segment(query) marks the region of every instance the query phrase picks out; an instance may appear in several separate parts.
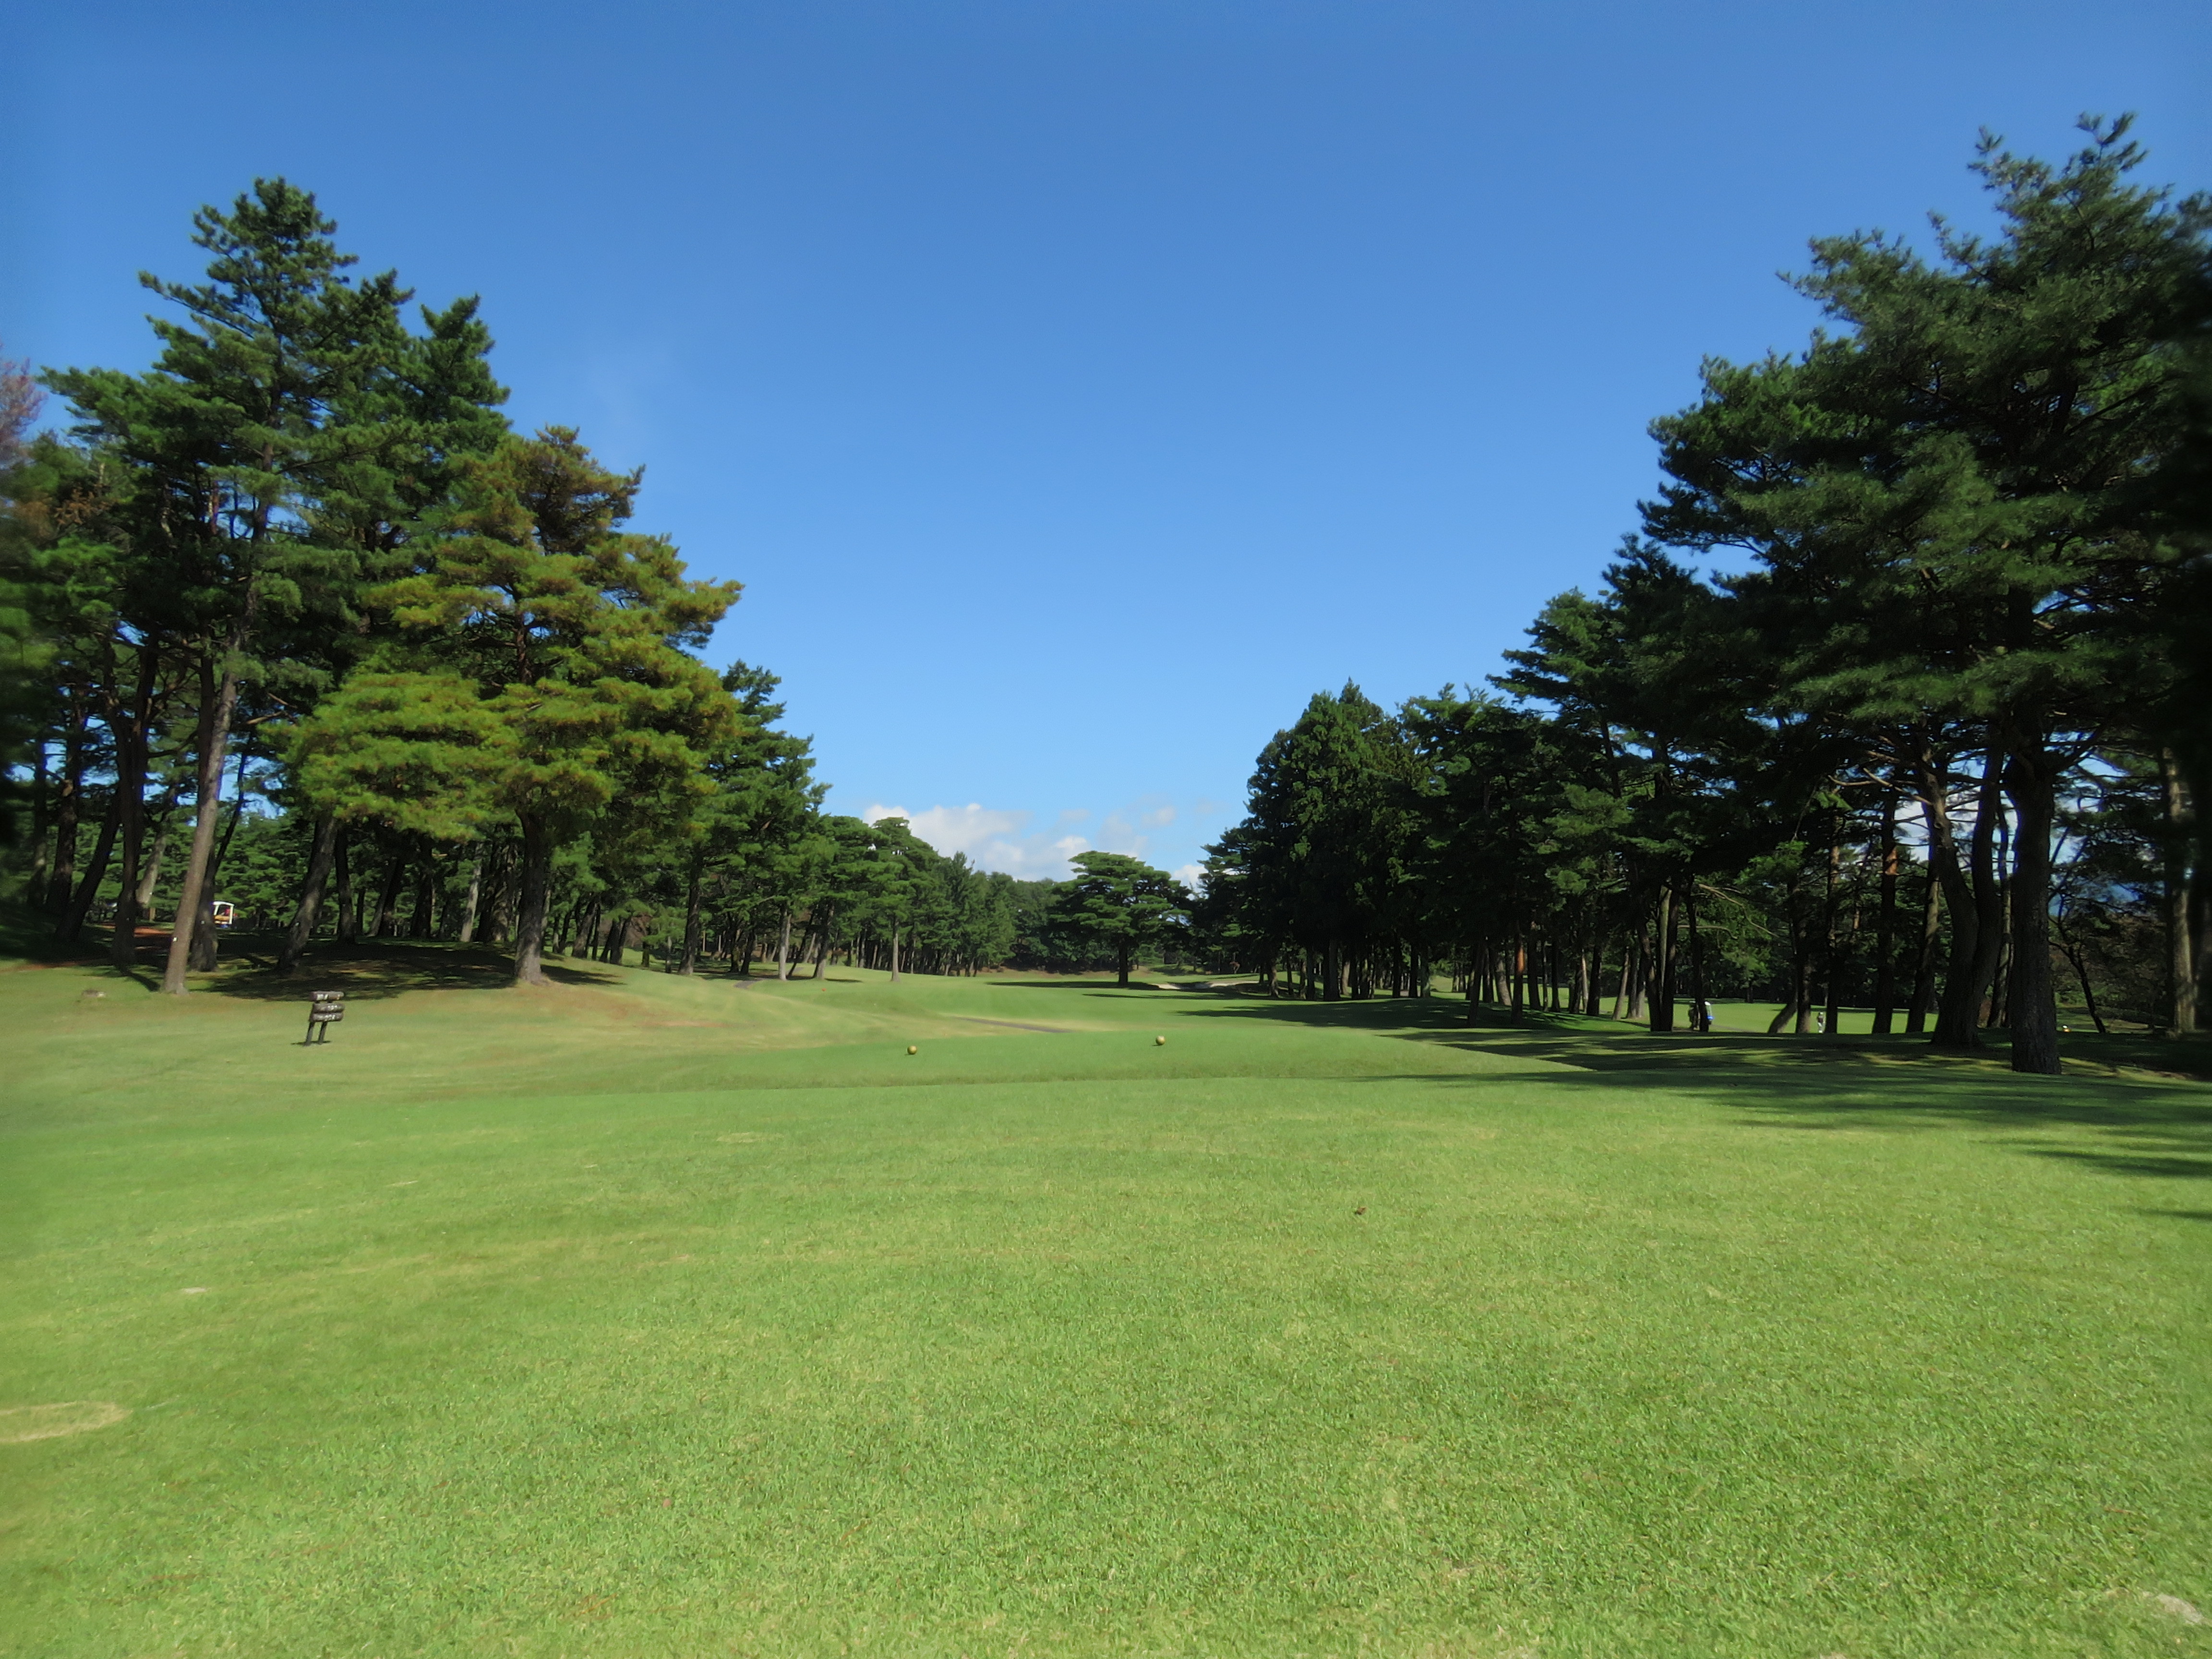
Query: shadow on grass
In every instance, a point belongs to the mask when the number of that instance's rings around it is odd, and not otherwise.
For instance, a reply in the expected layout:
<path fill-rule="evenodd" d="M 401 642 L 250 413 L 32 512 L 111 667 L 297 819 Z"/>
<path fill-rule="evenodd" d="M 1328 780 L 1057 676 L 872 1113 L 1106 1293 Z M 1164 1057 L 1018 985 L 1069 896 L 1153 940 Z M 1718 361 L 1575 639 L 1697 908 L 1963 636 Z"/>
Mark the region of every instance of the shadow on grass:
<path fill-rule="evenodd" d="M 307 1000 L 313 990 L 342 990 L 349 999 L 377 1000 L 422 990 L 490 990 L 512 985 L 514 963 L 510 954 L 490 947 L 375 939 L 349 944 L 323 943 L 312 948 L 298 972 L 286 976 L 275 970 L 276 939 L 252 936 L 225 939 L 223 968 L 212 980 L 203 981 L 195 988 L 214 994 L 264 1001 Z M 606 987 L 620 982 L 612 972 L 549 958 L 544 964 L 547 978 L 558 984 Z"/>
<path fill-rule="evenodd" d="M 1313 1027 L 1361 1029 L 1392 1033 L 1412 1030 L 1467 1032 L 1462 1004 L 1437 999 L 1380 999 L 1328 1002 L 1269 998 L 1247 985 L 1212 991 L 1201 981 L 1164 992 L 1158 982 L 1139 981 L 1122 989 L 1109 977 L 1071 977 L 1042 979 L 1004 978 L 994 981 L 999 988 L 1077 996 L 1153 1000 L 1171 994 L 1177 1009 Z"/>
<path fill-rule="evenodd" d="M 1194 1011 L 1200 1018 L 1364 1028 L 1413 1044 L 1551 1063 L 1547 1086 L 1632 1087 L 1640 1083 L 1700 1094 L 1740 1110 L 1768 1127 L 1802 1130 L 1968 1121 L 2018 1132 L 2089 1131 L 2092 1139 L 2062 1147 L 2042 1139 L 2014 1140 L 2017 1150 L 2124 1176 L 2187 1181 L 2212 1181 L 2212 1091 L 2191 1085 L 2212 1075 L 2212 1042 L 2126 1036 L 2068 1038 L 2068 1074 L 2057 1079 L 2013 1074 L 2000 1033 L 1988 1048 L 1970 1053 L 1936 1051 L 1918 1036 L 1796 1036 L 1725 1033 L 1656 1036 L 1608 1020 L 1529 1012 L 1516 1027 L 1495 1011 L 1480 1011 L 1485 1024 L 1468 1025 L 1464 1004 L 1437 999 L 1318 1004 L 1222 996 L 1219 1006 Z M 1437 1078 L 1445 1086 L 1473 1086 L 1473 1079 Z"/>

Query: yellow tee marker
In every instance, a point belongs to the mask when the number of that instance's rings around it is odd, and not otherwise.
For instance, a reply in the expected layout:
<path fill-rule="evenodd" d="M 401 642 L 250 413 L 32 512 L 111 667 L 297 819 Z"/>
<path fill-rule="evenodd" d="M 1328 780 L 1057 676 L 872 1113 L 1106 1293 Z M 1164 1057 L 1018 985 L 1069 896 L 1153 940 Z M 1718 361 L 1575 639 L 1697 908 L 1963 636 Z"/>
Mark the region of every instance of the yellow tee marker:
<path fill-rule="evenodd" d="M 1155 1046 L 1164 1046 L 1168 1039 L 1163 1035 L 1155 1036 Z"/>
<path fill-rule="evenodd" d="M 906 1052 L 910 1055 L 914 1055 L 918 1054 L 918 1046 L 911 1044 L 908 1046 Z"/>

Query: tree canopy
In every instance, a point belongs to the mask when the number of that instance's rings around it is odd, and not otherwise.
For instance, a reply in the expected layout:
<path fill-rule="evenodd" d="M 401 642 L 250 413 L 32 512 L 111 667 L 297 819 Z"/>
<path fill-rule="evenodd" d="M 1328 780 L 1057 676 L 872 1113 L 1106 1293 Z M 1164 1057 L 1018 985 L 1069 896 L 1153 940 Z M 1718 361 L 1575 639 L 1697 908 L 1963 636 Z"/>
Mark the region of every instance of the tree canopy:
<path fill-rule="evenodd" d="M 2194 1030 L 2208 948 L 2203 799 L 2212 756 L 2212 202 L 2145 185 L 2126 121 L 2087 123 L 2081 150 L 2055 165 L 1984 142 L 1974 161 L 1995 228 L 1821 239 L 1796 287 L 1818 313 L 1802 350 L 1704 366 L 1698 398 L 1651 424 L 1663 482 L 1595 582 L 1551 599 L 1489 679 L 1382 706 L 1353 684 L 1316 696 L 1257 755 L 1245 816 L 1218 839 L 1196 893 L 1126 852 L 1082 852 L 1066 882 L 1021 882 L 938 854 L 903 821 L 828 814 L 810 740 L 787 730 L 776 675 L 751 662 L 714 672 L 702 656 L 741 588 L 694 578 L 670 540 L 635 527 L 644 474 L 604 463 L 571 426 L 512 430 L 477 298 L 416 307 L 395 272 L 362 276 L 310 193 L 273 179 L 193 219 L 200 280 L 143 279 L 165 307 L 144 372 L 0 364 L 0 733 L 14 889 L 62 942 L 101 921 L 118 965 L 156 944 L 170 992 L 215 963 L 218 900 L 284 936 L 278 963 L 293 970 L 316 941 L 402 935 L 501 946 L 527 983 L 563 956 L 820 976 L 831 955 L 897 975 L 1023 968 L 1129 975 L 1142 951 L 1250 972 L 1274 996 L 1425 995 L 1446 975 L 1478 1019 L 1575 1010 L 1694 1031 L 1717 994 L 1768 997 L 1778 1031 L 1833 1030 L 1846 1002 L 1871 1003 L 1875 1024 L 1967 1048 L 2003 1028 L 2019 1070 L 2057 1068 L 2061 993 L 2086 1015 Z M 38 429 L 50 393 L 67 429 Z"/>
<path fill-rule="evenodd" d="M 2194 1030 L 2203 963 L 2206 696 L 2208 204 L 2134 183 L 2143 157 L 2122 122 L 2088 122 L 2087 147 L 2057 167 L 1984 143 L 1975 164 L 2000 225 L 1987 239 L 1936 221 L 1932 255 L 1881 234 L 1819 240 L 1800 288 L 1827 319 L 1800 355 L 1706 365 L 1698 402 L 1653 424 L 1666 482 L 1595 595 L 1570 591 L 1547 605 L 1487 693 L 1443 691 L 1387 715 L 1352 689 L 1315 702 L 1261 753 L 1247 817 L 1212 848 L 1202 927 L 1213 947 L 1326 997 L 1425 979 L 1445 955 L 1473 1000 L 1597 1009 L 1609 975 L 1614 1010 L 1672 1030 L 1683 990 L 1698 1008 L 1719 983 L 1777 993 L 1794 1028 L 1832 1027 L 1846 994 L 1955 1046 L 2004 1025 L 2017 1070 L 2058 1068 L 2057 973 L 2094 1007 L 2099 973 L 2151 1022 Z"/>
<path fill-rule="evenodd" d="M 1135 951 L 1158 941 L 1180 921 L 1189 903 L 1188 896 L 1170 876 L 1129 855 L 1091 850 L 1076 854 L 1070 860 L 1077 873 L 1057 890 L 1050 918 L 1055 926 L 1111 951 L 1121 987 L 1127 988 Z"/>

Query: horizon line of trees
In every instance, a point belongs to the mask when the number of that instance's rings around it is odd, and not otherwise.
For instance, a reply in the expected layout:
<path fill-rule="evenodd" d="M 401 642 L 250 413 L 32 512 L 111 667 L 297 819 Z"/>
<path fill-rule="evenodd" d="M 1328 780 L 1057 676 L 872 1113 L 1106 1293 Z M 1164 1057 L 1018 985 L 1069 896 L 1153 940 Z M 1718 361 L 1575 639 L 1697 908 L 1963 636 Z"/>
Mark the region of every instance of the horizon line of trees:
<path fill-rule="evenodd" d="M 1054 903 L 1060 891 L 940 856 L 896 817 L 872 823 L 823 812 L 809 741 L 783 731 L 775 674 L 741 661 L 718 677 L 697 656 L 740 586 L 693 579 L 672 543 L 629 530 L 643 473 L 606 469 L 571 428 L 511 428 L 477 298 L 418 310 L 392 271 L 357 279 L 312 195 L 278 178 L 194 217 L 204 282 L 141 281 L 174 311 L 151 319 L 160 349 L 146 373 L 0 365 L 0 788 L 17 897 L 52 940 L 73 945 L 97 924 L 118 968 L 159 949 L 167 992 L 217 964 L 217 912 L 280 938 L 276 965 L 294 972 L 315 939 L 441 939 L 509 950 L 518 982 L 541 981 L 548 955 L 642 960 L 689 974 L 710 959 L 819 974 L 828 957 L 901 972 L 972 973 L 1010 961 L 1095 967 L 1114 949 Z M 46 392 L 67 405 L 65 432 L 34 431 Z"/>
<path fill-rule="evenodd" d="M 2141 186 L 2124 119 L 2057 167 L 1984 143 L 1976 163 L 2002 227 L 1984 240 L 1936 220 L 1933 257 L 1881 234 L 1817 241 L 1802 290 L 1827 319 L 1800 354 L 1705 365 L 1698 403 L 1654 423 L 1666 481 L 1596 592 L 1553 599 L 1486 690 L 1449 687 L 1387 713 L 1352 687 L 1318 697 L 1260 756 L 1247 817 L 1212 848 L 1200 895 L 1132 858 L 1086 853 L 1069 882 L 1023 883 L 934 853 L 903 823 L 827 815 L 808 740 L 782 731 L 775 675 L 741 662 L 718 676 L 697 655 L 740 587 L 694 580 L 667 539 L 627 530 L 643 475 L 608 470 L 569 427 L 513 431 L 474 297 L 416 313 L 394 272 L 356 279 L 311 195 L 278 179 L 194 219 L 204 283 L 143 282 L 173 307 L 149 371 L 0 369 L 0 736 L 16 891 L 61 942 L 103 924 L 112 960 L 129 968 L 161 909 L 165 990 L 216 964 L 219 899 L 273 933 L 287 972 L 317 939 L 442 938 L 510 949 L 517 981 L 541 981 L 548 953 L 818 973 L 831 957 L 897 973 L 1130 967 L 1146 947 L 1255 971 L 1276 995 L 1425 994 L 1440 969 L 1477 1006 L 1572 1007 L 1675 1029 L 1680 1002 L 1757 988 L 1784 1005 L 1776 1029 L 1830 1026 L 1846 1000 L 1954 1047 L 2006 1027 L 2017 1070 L 2056 1071 L 2062 981 L 2101 1028 L 2107 1011 L 2193 1031 L 2208 949 L 2202 799 L 2212 756 L 2212 201 Z M 43 383 L 72 413 L 68 432 L 33 434 Z"/>
<path fill-rule="evenodd" d="M 1975 164 L 2002 227 L 1986 240 L 1936 219 L 1934 257 L 1880 234 L 1820 240 L 1798 287 L 1826 315 L 1804 351 L 1746 364 L 1708 361 L 1698 403 L 1653 423 L 1666 481 L 1594 596 L 1573 590 L 1548 603 L 1487 690 L 1446 689 L 1387 713 L 1352 687 L 1318 696 L 1260 756 L 1247 817 L 1212 848 L 1195 928 L 1219 959 L 1259 969 L 1272 992 L 1328 998 L 1420 991 L 1443 965 L 1474 1004 L 1569 1008 L 1676 1029 L 1679 1003 L 1759 989 L 1784 1005 L 1773 1029 L 1832 1029 L 1845 1001 L 1872 1004 L 1876 1031 L 1903 1028 L 1961 1048 L 2006 1027 L 2015 1071 L 2057 1072 L 2062 982 L 2101 1030 L 2112 1006 L 2177 1033 L 2197 1029 L 2208 943 L 2203 799 L 2212 756 L 2212 199 L 2140 186 L 2127 121 L 2084 120 L 2088 145 L 2058 167 L 2008 153 L 1986 135 Z M 1744 568 L 1710 576 L 1697 563 L 1734 558 Z"/>

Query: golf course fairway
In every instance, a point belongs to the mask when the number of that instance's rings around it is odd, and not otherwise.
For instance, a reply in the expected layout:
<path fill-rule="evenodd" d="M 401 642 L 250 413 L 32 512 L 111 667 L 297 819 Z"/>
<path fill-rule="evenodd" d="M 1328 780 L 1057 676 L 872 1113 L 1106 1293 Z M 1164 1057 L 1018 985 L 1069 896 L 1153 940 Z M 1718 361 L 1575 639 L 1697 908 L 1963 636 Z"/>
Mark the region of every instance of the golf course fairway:
<path fill-rule="evenodd" d="M 1939 1058 L 1914 1039 L 1654 1036 L 1595 1019 L 1470 1027 L 1450 999 L 1320 1004 L 1090 980 L 887 978 L 845 968 L 791 985 L 562 963 L 550 988 L 509 989 L 490 954 L 401 945 L 325 959 L 289 982 L 244 963 L 179 1000 L 100 967 L 4 965 L 0 1208 L 0 1653 L 13 1655 L 799 1655 L 2047 1656 L 2212 1654 L 2212 1091 L 2175 1045 L 2077 1046 L 2064 1078 L 2015 1078 L 1999 1055 Z M 309 988 L 349 992 L 328 1044 L 303 1046 Z"/>

